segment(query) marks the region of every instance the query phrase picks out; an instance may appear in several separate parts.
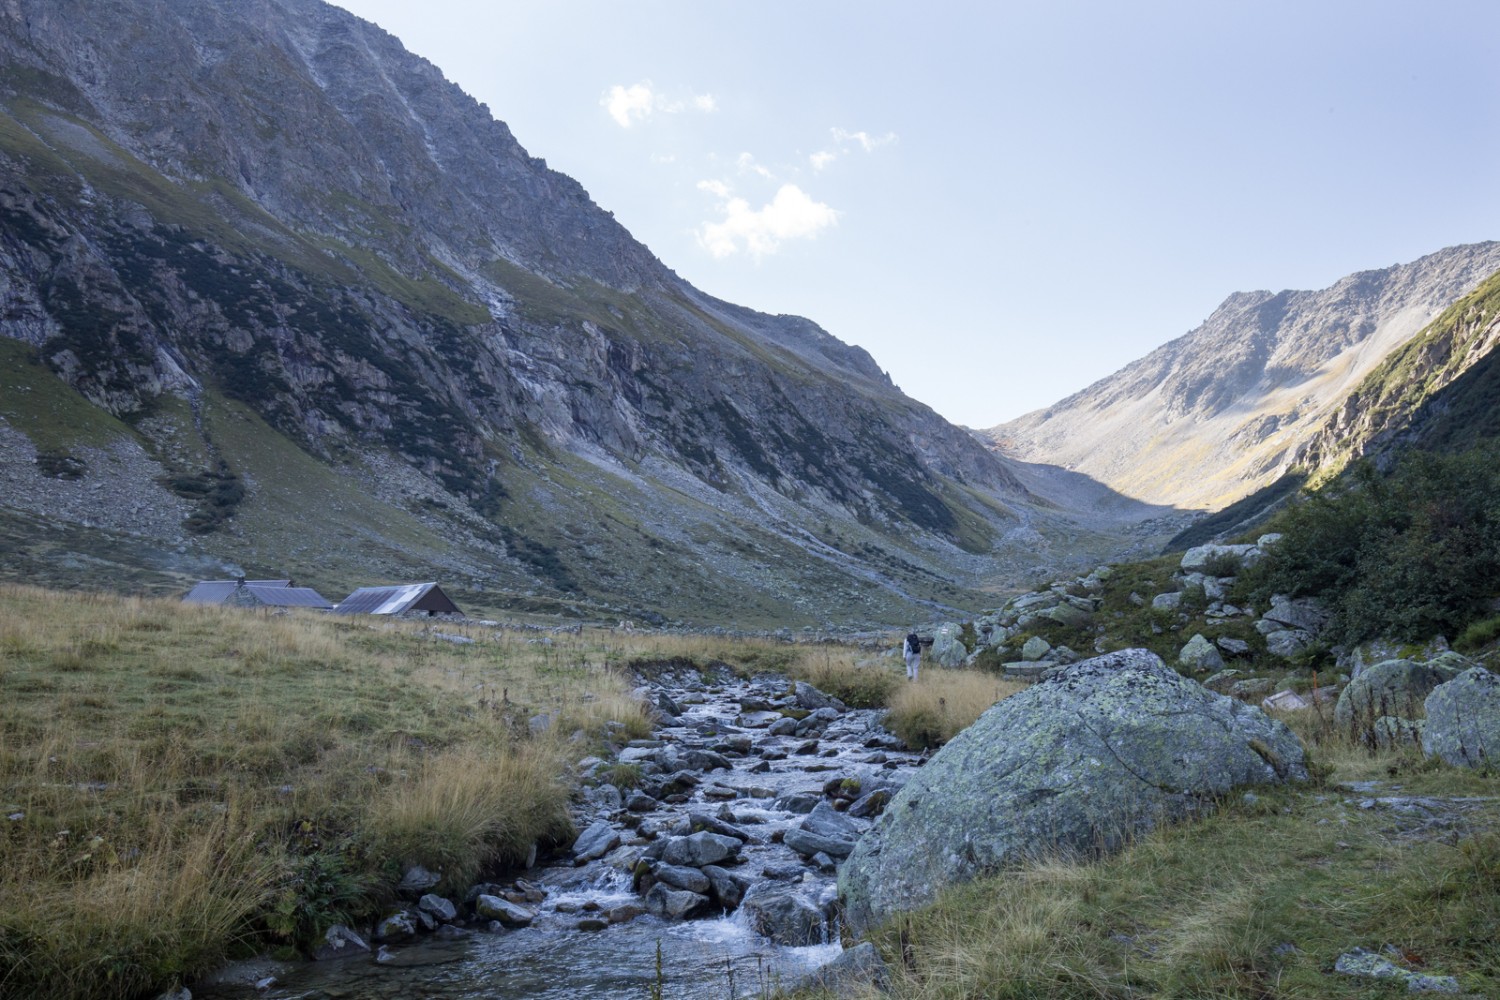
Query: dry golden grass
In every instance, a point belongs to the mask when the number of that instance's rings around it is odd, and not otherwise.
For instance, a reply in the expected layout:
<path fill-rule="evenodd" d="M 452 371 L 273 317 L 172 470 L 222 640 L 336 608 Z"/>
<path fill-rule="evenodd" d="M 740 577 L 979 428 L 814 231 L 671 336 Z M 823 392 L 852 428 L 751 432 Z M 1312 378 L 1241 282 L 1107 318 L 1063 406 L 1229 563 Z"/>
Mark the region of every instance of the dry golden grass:
<path fill-rule="evenodd" d="M 890 711 L 886 725 L 912 747 L 930 747 L 942 744 L 970 725 L 985 711 L 1001 700 L 1026 688 L 1025 682 L 1007 680 L 982 671 L 935 669 L 923 669 L 917 682 L 904 682 L 890 699 Z"/>
<path fill-rule="evenodd" d="M 866 657 L 852 650 L 829 647 L 817 647 L 803 651 L 798 662 L 792 665 L 789 673 L 838 698 L 848 705 L 859 708 L 885 707 L 905 682 L 903 665 L 894 659 Z"/>
<path fill-rule="evenodd" d="M 307 870 L 322 872 L 329 893 L 350 906 L 393 866 L 415 860 L 443 870 L 453 883 L 524 856 L 532 843 L 568 835 L 569 765 L 607 735 L 622 739 L 647 733 L 650 723 L 619 666 L 636 652 L 611 632 L 553 635 L 306 614 L 286 615 L 0 586 L 0 802 L 7 816 L 0 837 L 6 860 L 0 889 L 0 994 L 114 997 L 164 985 L 215 960 L 231 937 L 274 895 L 275 925 L 304 937 L 338 915 L 332 903 L 298 897 Z M 248 836 L 261 846 L 255 854 L 233 848 Z M 472 644 L 442 638 L 462 633 Z"/>
<path fill-rule="evenodd" d="M 398 753 L 388 766 L 397 776 L 371 804 L 366 827 L 379 853 L 405 865 L 420 864 L 444 876 L 445 891 L 462 891 L 486 867 L 513 865 L 524 861 L 530 848 L 540 840 L 560 840 L 572 836 L 573 829 L 566 805 L 568 789 L 562 781 L 564 751 L 554 740 L 490 747 L 468 745 L 410 760 L 410 753 Z"/>
<path fill-rule="evenodd" d="M 127 856 L 101 836 L 57 839 L 45 850 L 9 856 L 0 878 L 0 895 L 7 910 L 0 928 L 0 995 L 57 998 L 136 995 L 159 987 L 163 981 L 217 959 L 271 896 L 275 866 L 265 854 L 257 853 L 236 817 L 198 817 L 190 830 L 164 820 L 156 830 L 156 837 Z"/>

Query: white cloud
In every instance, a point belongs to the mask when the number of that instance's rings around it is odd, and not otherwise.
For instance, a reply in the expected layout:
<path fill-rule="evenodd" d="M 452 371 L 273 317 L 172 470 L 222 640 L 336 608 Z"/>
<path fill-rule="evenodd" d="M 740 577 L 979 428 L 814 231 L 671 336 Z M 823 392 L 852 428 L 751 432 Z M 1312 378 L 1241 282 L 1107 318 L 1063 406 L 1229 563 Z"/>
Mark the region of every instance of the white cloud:
<path fill-rule="evenodd" d="M 735 162 L 739 170 L 744 173 L 752 173 L 766 179 L 774 179 L 774 174 L 766 167 L 756 162 L 754 156 L 748 152 L 741 152 Z"/>
<path fill-rule="evenodd" d="M 879 136 L 873 136 L 864 131 L 852 132 L 836 127 L 830 130 L 835 143 L 846 147 L 850 143 L 856 143 L 862 148 L 864 152 L 869 153 L 882 146 L 894 143 L 898 138 L 895 133 L 889 132 Z"/>
<path fill-rule="evenodd" d="M 729 188 L 720 181 L 704 181 L 699 184 L 700 189 L 711 192 L 722 199 L 719 209 L 724 213 L 723 221 L 703 223 L 698 232 L 698 240 L 715 258 L 724 258 L 743 250 L 756 258 L 775 253 L 786 240 L 815 238 L 819 232 L 836 224 L 838 213 L 826 204 L 815 201 L 794 184 L 783 185 L 770 202 L 755 210 L 743 198 L 729 197 Z"/>
<path fill-rule="evenodd" d="M 712 94 L 690 95 L 685 98 L 671 98 L 655 91 L 651 81 L 642 81 L 627 88 L 622 85 L 615 85 L 602 96 L 600 103 L 621 127 L 628 128 L 635 122 L 647 120 L 655 113 L 675 114 L 690 111 L 711 113 L 717 110 L 717 102 Z"/>
<path fill-rule="evenodd" d="M 601 100 L 601 104 L 621 127 L 628 128 L 635 119 L 644 120 L 651 115 L 655 103 L 655 99 L 649 82 L 635 84 L 628 88 L 616 84 Z"/>
<path fill-rule="evenodd" d="M 809 159 L 812 166 L 815 171 L 820 171 L 837 158 L 837 154 L 830 151 L 820 151 L 811 155 Z"/>

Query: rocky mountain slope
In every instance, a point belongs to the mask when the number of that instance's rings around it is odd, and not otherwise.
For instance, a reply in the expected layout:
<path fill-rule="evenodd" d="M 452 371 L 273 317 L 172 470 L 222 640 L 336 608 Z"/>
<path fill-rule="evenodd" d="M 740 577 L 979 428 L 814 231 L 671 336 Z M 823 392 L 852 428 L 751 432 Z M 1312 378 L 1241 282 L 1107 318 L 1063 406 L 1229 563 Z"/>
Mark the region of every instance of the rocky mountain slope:
<path fill-rule="evenodd" d="M 1254 292 L 1233 294 L 1198 328 L 1066 400 L 986 432 L 1007 456 L 1062 466 L 1093 477 L 1125 495 L 1158 504 L 1203 508 L 1222 506 L 1267 485 L 1311 457 L 1306 443 L 1371 372 L 1446 308 L 1500 268 L 1500 242 L 1448 248 L 1408 264 L 1354 274 L 1321 291 Z"/>
<path fill-rule="evenodd" d="M 197 575 L 290 575 L 336 594 L 358 583 L 436 576 L 481 605 L 787 624 L 827 618 L 897 622 L 931 605 L 973 605 L 978 587 L 1004 586 L 1045 558 L 1050 537 L 1061 557 L 1114 545 L 1110 530 L 1072 520 L 1028 491 L 1005 461 L 895 388 L 870 357 L 800 318 L 763 315 L 709 298 L 678 278 L 572 181 L 525 152 L 503 124 L 382 29 L 315 0 L 12 0 L 0 6 L 0 459 L 0 525 L 6 577 L 168 590 Z"/>
<path fill-rule="evenodd" d="M 1500 344 L 1500 277 L 1497 273 L 1447 309 L 1418 335 L 1391 352 L 1331 413 L 1322 427 L 1299 446 L 1292 461 L 1323 480 L 1343 469 L 1352 459 L 1368 457 L 1383 465 L 1408 448 L 1459 452 L 1482 437 L 1500 437 L 1500 362 L 1494 351 Z"/>

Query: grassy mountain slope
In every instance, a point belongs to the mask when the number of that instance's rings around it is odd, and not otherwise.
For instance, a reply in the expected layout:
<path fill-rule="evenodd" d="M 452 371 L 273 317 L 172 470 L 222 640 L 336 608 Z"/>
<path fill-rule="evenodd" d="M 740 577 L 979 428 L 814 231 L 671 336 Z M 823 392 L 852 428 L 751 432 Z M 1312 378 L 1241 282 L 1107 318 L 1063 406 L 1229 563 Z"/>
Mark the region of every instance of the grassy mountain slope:
<path fill-rule="evenodd" d="M 906 620 L 945 607 L 971 607 L 1037 569 L 1037 534 L 1056 540 L 1048 559 L 1097 558 L 1114 540 L 1027 491 L 1007 462 L 896 389 L 869 356 L 799 318 L 758 314 L 699 293 L 658 262 L 572 181 L 526 153 L 499 121 L 379 28 L 314 0 L 253 0 L 230 6 L 175 0 L 21 0 L 0 11 L 0 272 L 6 306 L 4 376 L 16 391 L 0 407 L 5 487 L 0 524 L 19 543 L 0 573 L 58 583 L 170 590 L 199 575 L 288 574 L 337 594 L 361 582 L 440 577 L 480 607 L 537 607 L 598 616 L 648 615 L 767 624 Z M 59 425 L 39 407 L 44 397 L 69 413 Z"/>

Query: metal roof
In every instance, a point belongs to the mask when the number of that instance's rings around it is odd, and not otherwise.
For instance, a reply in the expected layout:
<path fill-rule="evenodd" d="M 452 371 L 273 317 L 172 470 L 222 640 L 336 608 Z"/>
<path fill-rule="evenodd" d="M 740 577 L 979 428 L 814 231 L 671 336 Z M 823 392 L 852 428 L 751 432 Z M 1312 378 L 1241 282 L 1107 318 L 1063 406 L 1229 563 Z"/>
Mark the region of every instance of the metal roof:
<path fill-rule="evenodd" d="M 240 581 L 236 580 L 219 581 L 200 581 L 184 596 L 183 601 L 187 603 L 208 604 L 223 604 L 239 585 Z M 290 588 L 291 580 L 244 580 L 246 587 L 269 588 Z"/>
<path fill-rule="evenodd" d="M 247 583 L 245 591 L 261 603 L 270 606 L 293 607 L 306 607 L 322 609 L 332 609 L 334 605 L 312 588 L 281 586 L 258 586 Z"/>
<path fill-rule="evenodd" d="M 445 613 L 459 613 L 459 609 L 441 590 L 435 582 L 416 584 L 360 588 L 351 594 L 334 609 L 336 613 L 398 614 L 411 610 L 422 610 Z"/>

